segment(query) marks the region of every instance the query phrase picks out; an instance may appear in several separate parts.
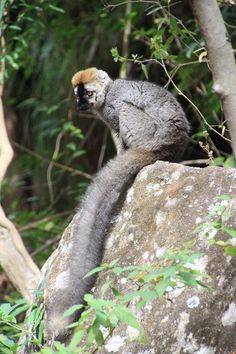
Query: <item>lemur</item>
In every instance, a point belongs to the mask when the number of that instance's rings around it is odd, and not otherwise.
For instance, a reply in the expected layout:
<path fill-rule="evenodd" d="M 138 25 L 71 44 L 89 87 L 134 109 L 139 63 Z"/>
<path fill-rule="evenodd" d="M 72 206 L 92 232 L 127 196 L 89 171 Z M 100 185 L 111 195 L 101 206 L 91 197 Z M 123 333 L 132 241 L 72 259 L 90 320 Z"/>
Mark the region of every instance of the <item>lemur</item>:
<path fill-rule="evenodd" d="M 77 72 L 72 79 L 72 83 L 79 110 L 93 110 L 101 120 L 116 132 L 118 139 L 118 155 L 107 163 L 97 174 L 87 190 L 77 216 L 78 223 L 73 231 L 73 243 L 71 247 L 69 263 L 69 276 L 67 280 L 67 286 L 55 292 L 53 301 L 46 310 L 47 314 L 45 323 L 47 336 L 47 340 L 64 338 L 65 326 L 74 321 L 79 314 L 73 315 L 66 319 L 62 317 L 65 310 L 75 304 L 83 303 L 83 297 L 95 284 L 96 276 L 83 277 L 90 271 L 99 265 L 102 259 L 104 244 L 115 205 L 122 193 L 126 190 L 140 170 L 145 166 L 153 163 L 158 160 L 179 161 L 187 145 L 189 128 L 189 124 L 180 105 L 171 93 L 156 84 L 144 81 L 131 81 L 122 79 L 112 80 L 105 71 L 92 68 Z M 51 266 L 49 271 L 52 275 L 57 264 Z"/>

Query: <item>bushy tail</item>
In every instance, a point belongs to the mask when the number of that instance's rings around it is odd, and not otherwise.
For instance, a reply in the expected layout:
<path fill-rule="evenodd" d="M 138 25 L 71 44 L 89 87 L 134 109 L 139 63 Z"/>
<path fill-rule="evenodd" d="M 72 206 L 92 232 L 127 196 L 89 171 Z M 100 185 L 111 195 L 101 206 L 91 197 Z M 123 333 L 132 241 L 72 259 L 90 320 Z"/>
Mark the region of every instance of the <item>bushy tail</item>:
<path fill-rule="evenodd" d="M 90 291 L 96 280 L 96 276 L 84 277 L 88 272 L 100 264 L 102 257 L 105 238 L 112 214 L 114 208 L 122 192 L 126 190 L 139 171 L 145 166 L 153 163 L 157 158 L 155 153 L 150 152 L 139 149 L 131 149 L 109 161 L 94 178 L 86 193 L 80 209 L 77 216 L 79 221 L 73 231 L 71 250 L 69 253 L 69 268 L 70 276 L 69 285 L 61 291 L 53 295 L 53 301 L 47 310 L 46 323 L 46 334 L 49 339 L 53 336 L 59 339 L 65 335 L 65 321 L 60 321 L 64 311 L 72 305 L 82 303 L 84 295 Z M 74 322 L 76 315 L 68 319 L 68 322 Z"/>

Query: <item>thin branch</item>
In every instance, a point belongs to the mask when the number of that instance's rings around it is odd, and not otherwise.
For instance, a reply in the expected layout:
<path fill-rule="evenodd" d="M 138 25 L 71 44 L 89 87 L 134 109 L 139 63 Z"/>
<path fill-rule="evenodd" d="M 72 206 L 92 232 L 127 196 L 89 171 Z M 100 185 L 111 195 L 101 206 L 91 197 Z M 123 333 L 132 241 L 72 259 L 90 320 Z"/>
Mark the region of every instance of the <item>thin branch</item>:
<path fill-rule="evenodd" d="M 105 130 L 103 135 L 103 139 L 102 146 L 101 148 L 99 157 L 97 166 L 97 170 L 101 170 L 99 169 L 101 168 L 104 157 L 105 152 L 107 144 L 107 141 L 108 129 L 109 131 L 108 127 L 105 127 Z"/>
<path fill-rule="evenodd" d="M 193 107 L 195 109 L 202 119 L 204 123 L 209 129 L 210 130 L 214 131 L 216 134 L 220 136 L 225 140 L 231 143 L 231 140 L 226 137 L 219 132 L 215 129 L 209 124 L 204 116 L 196 105 L 181 91 L 171 78 L 165 65 L 164 61 L 161 58 L 162 66 L 168 78 L 171 82 L 175 88 L 177 90 L 178 94 L 182 95 Z"/>
<path fill-rule="evenodd" d="M 204 165 L 202 164 L 208 165 L 209 163 L 209 159 L 197 159 L 195 160 L 186 160 L 181 162 L 182 165 Z"/>
<path fill-rule="evenodd" d="M 60 143 L 64 133 L 65 132 L 61 131 L 56 138 L 55 149 L 53 153 L 52 160 L 51 160 L 47 169 L 47 180 L 49 192 L 49 195 L 51 204 L 55 203 L 54 202 L 54 200 L 53 185 L 52 180 L 51 175 L 52 177 L 53 162 L 57 159 L 60 149 Z"/>
<path fill-rule="evenodd" d="M 50 239 L 46 240 L 46 241 L 42 246 L 38 247 L 35 251 L 31 253 L 31 256 L 34 257 L 38 254 L 39 254 L 49 247 L 50 246 L 51 246 L 59 242 L 61 238 L 61 234 L 56 236 L 52 239 Z"/>
<path fill-rule="evenodd" d="M 12 142 L 13 146 L 15 146 L 23 151 L 24 151 L 37 158 L 38 159 L 47 163 L 52 163 L 56 167 L 72 173 L 76 175 L 79 175 L 91 180 L 92 179 L 93 179 L 92 175 L 86 173 L 73 168 L 51 160 L 33 151 L 28 148 L 21 145 L 13 141 Z"/>
<path fill-rule="evenodd" d="M 60 216 L 64 216 L 70 214 L 71 214 L 72 211 L 71 210 L 67 211 L 61 212 L 44 218 L 36 221 L 34 221 L 28 224 L 21 227 L 19 227 L 19 231 L 23 231 L 28 230 L 34 228 L 35 228 L 39 225 L 53 219 L 54 218 L 56 218 Z"/>

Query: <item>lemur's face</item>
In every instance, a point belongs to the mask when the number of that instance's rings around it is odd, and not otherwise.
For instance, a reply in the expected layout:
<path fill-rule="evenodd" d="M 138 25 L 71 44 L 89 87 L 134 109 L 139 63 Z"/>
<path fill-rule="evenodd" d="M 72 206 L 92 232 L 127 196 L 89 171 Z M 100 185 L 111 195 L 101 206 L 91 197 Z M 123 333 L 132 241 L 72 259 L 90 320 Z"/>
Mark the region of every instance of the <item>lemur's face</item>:
<path fill-rule="evenodd" d="M 106 72 L 94 68 L 84 70 L 80 71 L 75 74 L 72 79 L 72 83 L 77 102 L 78 109 L 83 111 L 91 109 L 95 109 L 96 110 L 100 108 L 103 104 L 105 99 L 106 91 L 107 86 L 111 80 Z"/>
<path fill-rule="evenodd" d="M 74 87 L 74 92 L 76 97 L 78 109 L 83 111 L 88 110 L 92 108 L 96 108 L 97 98 L 97 94 L 95 85 L 87 84 L 80 83 L 80 84 Z"/>

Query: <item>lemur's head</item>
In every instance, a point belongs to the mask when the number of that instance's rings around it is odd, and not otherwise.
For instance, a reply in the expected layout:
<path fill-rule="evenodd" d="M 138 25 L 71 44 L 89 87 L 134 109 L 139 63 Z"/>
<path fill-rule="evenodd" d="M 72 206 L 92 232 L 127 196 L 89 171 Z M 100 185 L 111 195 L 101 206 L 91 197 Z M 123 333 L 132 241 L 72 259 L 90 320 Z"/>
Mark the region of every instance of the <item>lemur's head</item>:
<path fill-rule="evenodd" d="M 101 107 L 104 101 L 106 92 L 106 88 L 108 84 L 111 80 L 107 73 L 101 70 L 94 68 L 88 68 L 88 69 L 80 71 L 75 74 L 72 79 L 72 83 L 78 106 L 78 110 L 87 110 L 92 108 L 97 109 Z"/>

